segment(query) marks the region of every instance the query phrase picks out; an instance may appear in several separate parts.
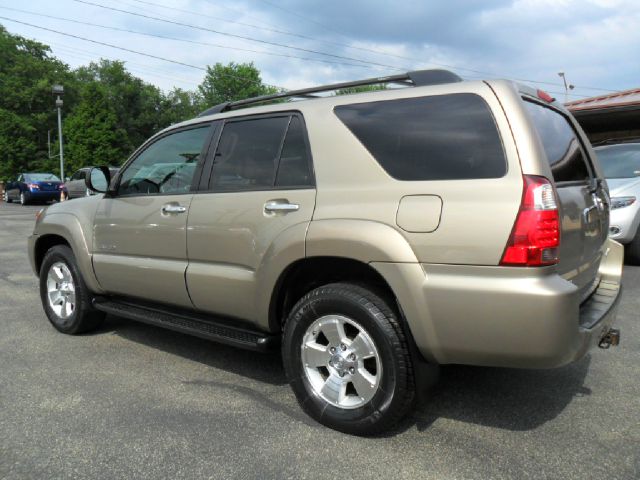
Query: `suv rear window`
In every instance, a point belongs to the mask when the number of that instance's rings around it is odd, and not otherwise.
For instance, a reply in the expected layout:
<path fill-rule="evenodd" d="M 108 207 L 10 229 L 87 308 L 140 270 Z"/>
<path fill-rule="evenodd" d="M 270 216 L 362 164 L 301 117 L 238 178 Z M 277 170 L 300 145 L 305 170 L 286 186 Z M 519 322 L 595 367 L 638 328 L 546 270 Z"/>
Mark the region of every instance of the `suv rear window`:
<path fill-rule="evenodd" d="M 506 161 L 499 134 L 488 106 L 482 98 L 474 94 L 463 93 L 346 105 L 335 107 L 335 113 L 375 158 L 388 174 L 399 180 L 441 180 L 495 178 L 502 177 L 506 172 Z"/>
<path fill-rule="evenodd" d="M 530 101 L 525 101 L 525 106 L 533 122 L 544 148 L 555 182 L 573 182 L 578 181 L 583 182 L 589 179 L 589 173 L 584 152 L 574 130 L 565 117 L 552 109 Z"/>

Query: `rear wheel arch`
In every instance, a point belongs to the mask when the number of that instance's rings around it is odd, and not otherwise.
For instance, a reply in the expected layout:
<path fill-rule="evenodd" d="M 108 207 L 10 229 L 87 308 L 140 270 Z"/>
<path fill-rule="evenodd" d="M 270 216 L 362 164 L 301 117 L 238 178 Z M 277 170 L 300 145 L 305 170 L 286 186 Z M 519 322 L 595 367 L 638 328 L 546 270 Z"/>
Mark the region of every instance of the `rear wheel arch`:
<path fill-rule="evenodd" d="M 274 331 L 282 331 L 285 319 L 295 303 L 307 293 L 317 287 L 331 283 L 340 282 L 346 282 L 365 287 L 374 291 L 397 309 L 400 315 L 395 294 L 384 277 L 371 266 L 361 261 L 345 257 L 320 256 L 303 258 L 289 265 L 279 276 L 272 293 L 269 309 L 269 330 Z"/>

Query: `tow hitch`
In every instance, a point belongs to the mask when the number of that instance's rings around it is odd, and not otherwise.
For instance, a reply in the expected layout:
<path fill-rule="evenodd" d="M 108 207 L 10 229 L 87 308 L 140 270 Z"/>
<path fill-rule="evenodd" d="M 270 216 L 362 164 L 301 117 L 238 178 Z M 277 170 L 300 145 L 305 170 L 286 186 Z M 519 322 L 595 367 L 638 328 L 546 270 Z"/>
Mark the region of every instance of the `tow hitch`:
<path fill-rule="evenodd" d="M 610 328 L 601 338 L 598 344 L 599 348 L 607 349 L 611 346 L 618 346 L 620 341 L 620 330 L 616 329 Z"/>

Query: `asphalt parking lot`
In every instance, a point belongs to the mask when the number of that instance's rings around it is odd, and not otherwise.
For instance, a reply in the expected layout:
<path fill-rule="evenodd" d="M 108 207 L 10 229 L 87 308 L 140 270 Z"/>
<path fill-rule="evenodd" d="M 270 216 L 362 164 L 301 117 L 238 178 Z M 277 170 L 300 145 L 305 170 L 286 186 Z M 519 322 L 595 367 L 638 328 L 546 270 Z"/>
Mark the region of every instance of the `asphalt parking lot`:
<path fill-rule="evenodd" d="M 479 479 L 499 478 L 572 479 L 640 479 L 640 267 L 625 267 L 624 292 L 618 318 L 623 343 L 616 349 L 593 351 L 581 361 L 561 369 L 531 371 L 451 366 L 443 368 L 440 382 L 412 416 L 395 431 L 383 438 L 360 438 L 343 435 L 316 424 L 301 412 L 286 382 L 279 356 L 246 352 L 110 316 L 97 333 L 75 337 L 59 334 L 49 325 L 40 305 L 36 280 L 27 264 L 26 243 L 38 207 L 0 204 L 0 479 L 38 478 L 362 478 Z"/>

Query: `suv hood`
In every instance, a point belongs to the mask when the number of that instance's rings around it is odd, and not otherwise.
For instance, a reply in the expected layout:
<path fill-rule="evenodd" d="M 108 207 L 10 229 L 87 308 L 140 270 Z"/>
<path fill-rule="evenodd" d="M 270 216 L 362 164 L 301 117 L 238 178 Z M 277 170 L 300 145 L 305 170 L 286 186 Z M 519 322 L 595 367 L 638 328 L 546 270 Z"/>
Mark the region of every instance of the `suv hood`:
<path fill-rule="evenodd" d="M 630 191 L 634 191 L 638 192 L 640 189 L 640 177 L 634 177 L 632 178 L 621 178 L 607 179 L 607 183 L 609 187 L 610 195 L 611 197 L 620 196 L 625 193 L 629 193 Z"/>

